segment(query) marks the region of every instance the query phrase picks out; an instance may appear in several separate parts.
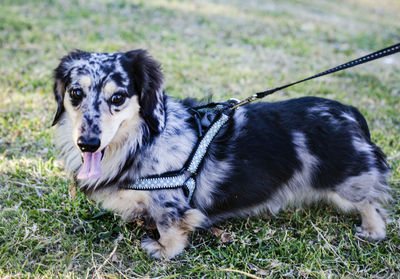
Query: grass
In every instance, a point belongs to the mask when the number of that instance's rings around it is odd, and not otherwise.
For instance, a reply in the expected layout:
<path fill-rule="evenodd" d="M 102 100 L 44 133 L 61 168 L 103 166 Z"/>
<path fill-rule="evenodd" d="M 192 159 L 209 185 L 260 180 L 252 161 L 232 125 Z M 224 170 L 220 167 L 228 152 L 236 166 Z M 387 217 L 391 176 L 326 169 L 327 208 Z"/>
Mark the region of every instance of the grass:
<path fill-rule="evenodd" d="M 380 48 L 400 41 L 400 3 L 395 0 L 351 0 L 343 2 L 338 0 L 232 1 L 213 0 L 203 1 L 158 0 L 154 1 L 126 0 L 113 1 L 51 0 L 44 1 L 2 0 L 0 17 L 0 278 L 136 278 L 140 277 L 177 278 L 232 278 L 280 277 L 299 278 L 400 278 L 400 92 L 400 61 L 398 55 L 300 85 L 272 96 L 268 100 L 280 100 L 307 95 L 326 97 L 357 106 L 364 114 L 370 124 L 373 139 L 387 153 L 393 172 L 390 182 L 393 188 L 392 214 L 387 239 L 377 243 L 367 242 L 355 236 L 355 227 L 360 221 L 358 216 L 343 214 L 328 206 L 318 205 L 305 209 L 289 209 L 274 217 L 256 217 L 243 220 L 230 220 L 216 226 L 231 236 L 229 243 L 209 232 L 197 231 L 191 237 L 191 245 L 179 259 L 151 261 L 140 248 L 140 239 L 149 233 L 139 224 L 122 222 L 120 218 L 95 206 L 80 193 L 73 200 L 68 192 L 71 182 L 60 167 L 52 140 L 54 130 L 50 126 L 55 107 L 52 92 L 52 72 L 63 55 L 74 48 L 109 52 L 145 48 L 162 63 L 166 79 L 166 91 L 176 97 L 202 97 L 212 95 L 215 100 L 225 100 L 230 97 L 242 98 L 252 93 L 310 75 Z"/>

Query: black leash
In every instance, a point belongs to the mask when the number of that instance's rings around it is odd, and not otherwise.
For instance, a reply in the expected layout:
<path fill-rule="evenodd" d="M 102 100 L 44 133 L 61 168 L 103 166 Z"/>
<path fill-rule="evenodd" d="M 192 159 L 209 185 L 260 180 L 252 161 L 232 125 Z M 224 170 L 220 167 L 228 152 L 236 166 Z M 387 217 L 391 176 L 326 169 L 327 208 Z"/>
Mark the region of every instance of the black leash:
<path fill-rule="evenodd" d="M 281 90 L 299 83 L 329 74 L 349 68 L 381 58 L 390 55 L 400 52 L 400 43 L 396 44 L 388 47 L 372 53 L 357 59 L 348 62 L 320 73 L 304 79 L 291 83 L 278 87 L 264 91 L 256 93 L 249 97 L 239 102 L 231 107 L 232 110 L 257 99 L 260 99 Z"/>

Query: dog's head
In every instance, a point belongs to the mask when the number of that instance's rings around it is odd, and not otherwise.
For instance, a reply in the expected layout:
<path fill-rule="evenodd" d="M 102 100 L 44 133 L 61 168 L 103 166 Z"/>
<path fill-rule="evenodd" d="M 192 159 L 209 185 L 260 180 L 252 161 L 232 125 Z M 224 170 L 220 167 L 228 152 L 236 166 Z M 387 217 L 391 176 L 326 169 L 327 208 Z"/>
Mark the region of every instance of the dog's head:
<path fill-rule="evenodd" d="M 100 162 L 104 151 L 110 144 L 124 136 L 123 134 L 134 125 L 145 124 L 151 134 L 159 134 L 163 129 L 165 124 L 164 99 L 162 88 L 163 77 L 158 63 L 148 56 L 145 50 L 135 50 L 124 53 L 92 53 L 81 51 L 75 51 L 62 58 L 60 65 L 55 70 L 55 76 L 54 93 L 58 106 L 53 123 L 54 125 L 61 121 L 69 121 L 72 128 L 72 138 L 75 144 L 81 151 L 83 155 L 83 166 L 78 176 L 82 179 L 99 177 L 101 173 Z"/>

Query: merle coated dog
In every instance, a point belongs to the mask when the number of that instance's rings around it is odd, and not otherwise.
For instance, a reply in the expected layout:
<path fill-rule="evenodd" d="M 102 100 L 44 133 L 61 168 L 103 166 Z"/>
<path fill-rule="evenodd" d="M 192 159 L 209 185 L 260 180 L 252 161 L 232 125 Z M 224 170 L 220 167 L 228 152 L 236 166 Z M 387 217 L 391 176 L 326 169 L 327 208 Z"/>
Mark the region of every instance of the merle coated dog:
<path fill-rule="evenodd" d="M 360 213 L 362 221 L 357 233 L 374 241 L 385 238 L 385 222 L 387 215 L 382 206 L 390 197 L 390 188 L 385 181 L 390 172 L 383 153 L 372 141 L 366 121 L 357 109 L 331 100 L 313 97 L 308 97 L 273 103 L 263 103 L 249 104 L 237 109 L 215 137 L 195 177 L 196 187 L 191 204 L 187 201 L 183 189 L 156 190 L 152 191 L 128 190 L 124 188 L 139 178 L 181 169 L 190 155 L 198 140 L 196 125 L 191 110 L 193 101 L 179 101 L 166 95 L 163 89 L 163 76 L 158 63 L 143 50 L 136 50 L 123 53 L 93 53 L 78 51 L 69 53 L 55 70 L 54 92 L 58 107 L 53 124 L 57 125 L 57 144 L 67 172 L 76 180 L 80 187 L 89 197 L 128 220 L 144 215 L 155 223 L 160 235 L 159 239 L 144 239 L 141 246 L 153 257 L 171 258 L 182 252 L 188 241 L 188 233 L 199 227 L 206 227 L 217 221 L 230 217 L 257 214 L 267 209 L 274 214 L 289 205 L 300 205 L 314 202 L 327 201 L 346 211 L 353 210 Z"/>

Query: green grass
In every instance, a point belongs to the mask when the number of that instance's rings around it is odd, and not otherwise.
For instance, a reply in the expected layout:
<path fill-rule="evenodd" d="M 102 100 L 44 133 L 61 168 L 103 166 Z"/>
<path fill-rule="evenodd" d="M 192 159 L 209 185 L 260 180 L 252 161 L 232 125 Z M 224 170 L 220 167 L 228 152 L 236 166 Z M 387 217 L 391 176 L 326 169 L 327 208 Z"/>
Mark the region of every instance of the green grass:
<path fill-rule="evenodd" d="M 344 214 L 324 205 L 299 210 L 289 209 L 274 217 L 256 217 L 245 220 L 232 220 L 216 225 L 231 235 L 230 243 L 224 243 L 210 232 L 198 231 L 191 236 L 191 243 L 182 256 L 171 260 L 150 260 L 140 248 L 140 239 L 150 233 L 136 223 L 123 223 L 119 217 L 98 208 L 80 193 L 74 201 L 69 196 L 70 181 L 60 167 L 52 140 L 54 131 L 50 126 L 55 107 L 52 92 L 52 71 L 62 56 L 74 48 L 109 52 L 145 48 L 163 65 L 167 92 L 176 97 L 203 97 L 212 95 L 215 100 L 225 100 L 230 97 L 242 98 L 252 93 L 302 78 L 388 45 L 400 41 L 400 3 L 396 0 L 349 0 L 224 1 L 220 0 L 199 1 L 158 0 L 154 1 L 126 0 L 115 1 L 1 0 L 0 16 L 0 278 L 125 278 L 148 277 L 175 278 L 244 277 L 335 278 L 400 278 L 400 61 L 398 55 L 299 85 L 272 96 L 268 100 L 280 100 L 307 95 L 314 95 L 331 98 L 356 106 L 364 113 L 370 125 L 373 139 L 387 154 L 393 170 L 390 182 L 394 189 L 391 205 L 392 219 L 386 240 L 376 243 L 367 242 L 355 236 L 355 227 L 360 221 L 358 216 Z"/>

